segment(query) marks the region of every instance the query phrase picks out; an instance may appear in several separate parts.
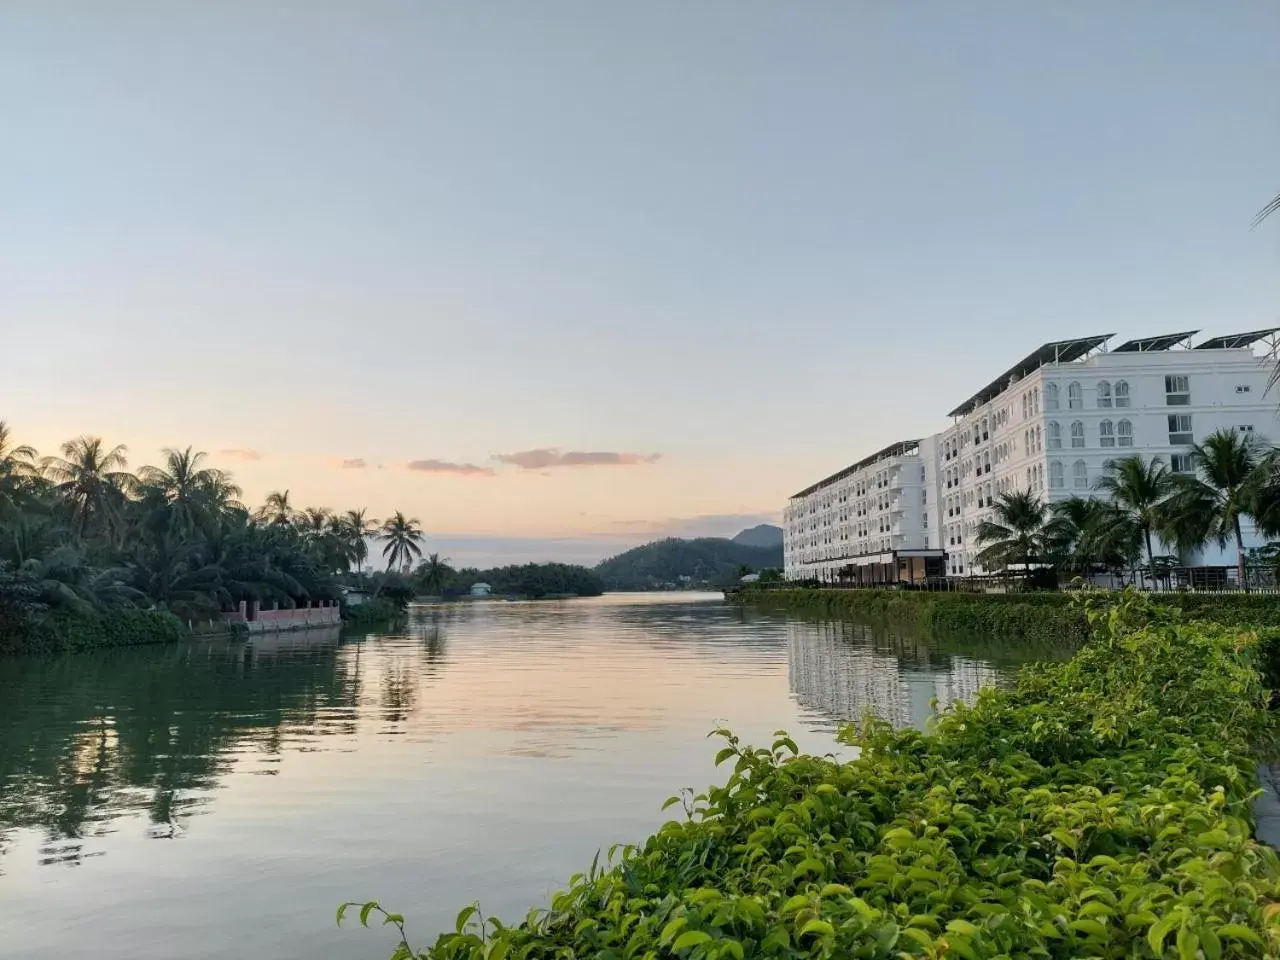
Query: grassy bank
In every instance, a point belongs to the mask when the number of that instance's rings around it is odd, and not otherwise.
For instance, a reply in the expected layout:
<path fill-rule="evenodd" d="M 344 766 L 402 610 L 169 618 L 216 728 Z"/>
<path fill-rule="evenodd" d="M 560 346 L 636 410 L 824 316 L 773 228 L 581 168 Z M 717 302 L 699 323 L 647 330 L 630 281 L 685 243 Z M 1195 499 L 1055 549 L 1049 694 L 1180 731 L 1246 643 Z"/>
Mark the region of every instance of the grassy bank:
<path fill-rule="evenodd" d="M 187 629 L 175 615 L 164 611 L 125 608 L 114 610 L 93 610 L 82 612 L 60 611 L 42 618 L 34 628 L 22 631 L 0 631 L 0 655 L 61 653 L 103 648 L 176 642 L 187 635 Z"/>
<path fill-rule="evenodd" d="M 1070 593 L 1054 592 L 995 594 L 885 590 L 787 589 L 746 589 L 734 594 L 734 601 L 755 606 L 831 618 L 894 623 L 943 635 L 952 634 L 978 635 L 991 640 L 1053 646 L 1079 646 L 1090 633 L 1085 615 Z M 1280 597 L 1269 595 L 1222 595 L 1169 592 L 1156 597 L 1161 605 L 1177 609 L 1188 619 L 1205 619 L 1227 626 L 1280 628 Z"/>
<path fill-rule="evenodd" d="M 717 759 L 732 769 L 726 784 L 683 799 L 686 815 L 574 878 L 568 889 L 515 925 L 505 926 L 464 909 L 457 925 L 419 955 L 406 944 L 398 954 L 439 960 L 570 957 L 741 960 L 748 957 L 1049 957 L 1270 957 L 1280 949 L 1275 921 L 1280 893 L 1280 860 L 1252 839 L 1250 797 L 1256 786 L 1252 748 L 1272 735 L 1252 634 L 1208 623 L 1190 623 L 1137 595 L 1112 608 L 1089 612 L 1093 638 L 1069 662 L 1028 667 L 1011 691 L 984 691 L 975 706 L 948 709 L 929 735 L 870 721 L 844 735 L 862 749 L 852 762 L 800 755 L 783 734 L 767 749 L 746 748 L 728 733 Z M 382 919 L 376 904 L 362 918 Z"/>

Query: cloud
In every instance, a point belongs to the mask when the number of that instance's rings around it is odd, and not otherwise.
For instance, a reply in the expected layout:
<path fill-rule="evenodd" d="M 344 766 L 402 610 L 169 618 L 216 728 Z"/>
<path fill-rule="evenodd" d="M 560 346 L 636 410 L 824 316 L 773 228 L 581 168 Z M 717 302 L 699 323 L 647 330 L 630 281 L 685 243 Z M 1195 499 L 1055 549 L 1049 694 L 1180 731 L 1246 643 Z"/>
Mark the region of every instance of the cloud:
<path fill-rule="evenodd" d="M 661 453 L 647 454 L 616 452 L 563 451 L 553 448 L 541 448 L 506 454 L 497 454 L 492 458 L 497 462 L 518 467 L 525 470 L 543 470 L 553 467 L 628 466 L 655 463 L 662 457 Z"/>
<path fill-rule="evenodd" d="M 452 474 L 470 476 L 480 475 L 491 476 L 495 473 L 492 468 L 484 467 L 469 463 L 459 463 L 435 459 L 409 461 L 406 466 L 410 471 L 432 473 Z"/>
<path fill-rule="evenodd" d="M 364 469 L 367 465 L 366 461 L 362 458 L 349 458 L 342 460 L 340 465 L 342 469 Z"/>
<path fill-rule="evenodd" d="M 264 458 L 261 452 L 252 449 L 236 448 L 220 449 L 218 455 L 246 461 L 258 461 Z"/>

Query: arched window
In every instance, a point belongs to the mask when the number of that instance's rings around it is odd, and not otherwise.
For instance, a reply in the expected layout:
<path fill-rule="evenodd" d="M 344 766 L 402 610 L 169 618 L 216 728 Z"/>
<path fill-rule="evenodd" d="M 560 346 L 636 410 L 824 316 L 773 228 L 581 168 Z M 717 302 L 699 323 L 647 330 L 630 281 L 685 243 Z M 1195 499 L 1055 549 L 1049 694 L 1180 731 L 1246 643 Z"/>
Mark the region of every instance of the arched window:
<path fill-rule="evenodd" d="M 1110 383 L 1104 380 L 1097 383 L 1097 406 L 1100 408 L 1108 408 L 1112 407 L 1112 392 Z"/>
<path fill-rule="evenodd" d="M 1114 405 L 1118 408 L 1126 408 L 1130 406 L 1130 390 L 1127 381 L 1122 380 L 1115 383 L 1114 388 Z"/>
<path fill-rule="evenodd" d="M 1035 446 L 1036 451 L 1038 452 L 1043 450 L 1043 435 L 1041 426 L 1037 425 L 1034 430 Z"/>
<path fill-rule="evenodd" d="M 985 489 L 986 506 L 989 507 L 993 506 L 993 486 L 991 482 L 987 482 Z"/>
<path fill-rule="evenodd" d="M 1073 466 L 1073 484 L 1076 489 L 1088 489 L 1088 471 L 1086 462 L 1083 460 L 1076 460 Z"/>
<path fill-rule="evenodd" d="M 992 468 L 991 459 L 991 454 L 988 452 L 983 455 L 983 472 L 989 474 Z"/>
<path fill-rule="evenodd" d="M 1083 448 L 1085 445 L 1084 429 L 1082 421 L 1074 421 L 1071 425 L 1071 444 L 1072 448 Z"/>
<path fill-rule="evenodd" d="M 1081 385 L 1077 382 L 1072 381 L 1068 386 L 1068 401 L 1069 409 L 1081 409 L 1083 405 Z"/>
<path fill-rule="evenodd" d="M 1111 420 L 1102 420 L 1099 425 L 1099 442 L 1101 447 L 1115 447 L 1114 427 Z"/>
<path fill-rule="evenodd" d="M 984 441 L 988 439 L 989 433 L 990 422 L 988 417 L 984 417 L 982 420 L 982 437 Z"/>
<path fill-rule="evenodd" d="M 1053 421 L 1047 422 L 1047 429 L 1048 445 L 1049 449 L 1060 449 L 1062 445 L 1060 426 L 1059 422 Z"/>
<path fill-rule="evenodd" d="M 1032 410 L 1033 414 L 1038 415 L 1040 411 L 1040 387 L 1034 387 L 1032 395 Z"/>
<path fill-rule="evenodd" d="M 1118 444 L 1121 447 L 1133 447 L 1133 433 L 1131 421 L 1122 418 L 1117 424 Z"/>
<path fill-rule="evenodd" d="M 1064 486 L 1064 474 L 1062 462 L 1056 461 L 1052 461 L 1049 466 L 1050 489 L 1062 489 Z"/>
<path fill-rule="evenodd" d="M 1045 409 L 1049 411 L 1054 411 L 1059 409 L 1059 386 L 1055 383 L 1049 382 L 1044 385 L 1044 393 Z"/>

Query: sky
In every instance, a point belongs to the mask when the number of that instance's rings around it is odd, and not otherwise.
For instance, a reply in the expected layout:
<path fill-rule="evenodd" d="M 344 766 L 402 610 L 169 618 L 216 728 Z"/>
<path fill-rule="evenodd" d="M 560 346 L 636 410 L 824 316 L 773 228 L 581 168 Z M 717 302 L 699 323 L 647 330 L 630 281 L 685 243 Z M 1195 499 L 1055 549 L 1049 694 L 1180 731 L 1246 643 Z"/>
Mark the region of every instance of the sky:
<path fill-rule="evenodd" d="M 0 418 L 44 452 L 83 432 L 128 445 L 133 466 L 157 460 L 161 447 L 192 445 L 235 474 L 251 502 L 284 488 L 295 503 L 413 514 L 441 550 L 463 562 L 589 561 L 659 535 L 725 534 L 779 515 L 789 494 L 885 444 L 940 430 L 950 409 L 1044 340 L 1114 331 L 1126 337 L 1186 329 L 1225 333 L 1273 325 L 1280 310 L 1280 222 L 1249 230 L 1251 216 L 1280 189 L 1280 6 L 1263 0 L 1128 2 L 665 2 L 187 2 L 8 0 L 0 15 Z"/>

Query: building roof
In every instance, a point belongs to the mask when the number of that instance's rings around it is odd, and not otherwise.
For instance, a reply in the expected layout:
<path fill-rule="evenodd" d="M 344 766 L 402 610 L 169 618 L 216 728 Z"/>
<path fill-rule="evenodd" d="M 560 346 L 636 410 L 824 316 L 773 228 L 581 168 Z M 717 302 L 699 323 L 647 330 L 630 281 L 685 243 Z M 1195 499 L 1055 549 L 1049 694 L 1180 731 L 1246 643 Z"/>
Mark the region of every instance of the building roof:
<path fill-rule="evenodd" d="M 1179 344 L 1187 341 L 1199 331 L 1193 330 L 1182 332 L 1129 340 L 1115 348 L 1110 352 L 1151 352 L 1166 351 Z"/>
<path fill-rule="evenodd" d="M 1115 334 L 1107 334 L 1045 343 L 1002 374 L 948 414 L 952 417 L 963 416 L 1002 393 L 1013 380 L 1021 379 L 1047 363 L 1066 363 L 1081 358 L 1110 339 Z"/>
<path fill-rule="evenodd" d="M 1270 328 L 1268 329 L 1211 338 L 1197 345 L 1194 349 L 1225 349 L 1246 347 L 1265 337 L 1277 332 L 1280 328 Z"/>
<path fill-rule="evenodd" d="M 790 499 L 796 499 L 807 496 L 820 489 L 847 477 L 878 461 L 892 457 L 918 453 L 920 440 L 916 439 L 899 441 L 837 472 L 793 495 Z"/>

